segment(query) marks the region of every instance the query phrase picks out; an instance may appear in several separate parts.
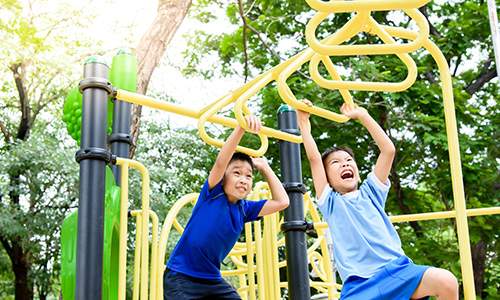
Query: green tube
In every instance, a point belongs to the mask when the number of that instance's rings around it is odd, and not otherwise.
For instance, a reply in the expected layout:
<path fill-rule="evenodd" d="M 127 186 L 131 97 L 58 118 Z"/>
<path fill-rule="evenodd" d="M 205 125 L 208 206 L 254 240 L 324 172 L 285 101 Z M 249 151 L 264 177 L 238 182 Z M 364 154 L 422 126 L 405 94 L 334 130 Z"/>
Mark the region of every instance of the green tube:
<path fill-rule="evenodd" d="M 120 49 L 117 54 L 113 58 L 110 73 L 110 80 L 114 87 L 132 92 L 136 92 L 137 78 L 137 60 L 136 58 L 129 49 Z"/>

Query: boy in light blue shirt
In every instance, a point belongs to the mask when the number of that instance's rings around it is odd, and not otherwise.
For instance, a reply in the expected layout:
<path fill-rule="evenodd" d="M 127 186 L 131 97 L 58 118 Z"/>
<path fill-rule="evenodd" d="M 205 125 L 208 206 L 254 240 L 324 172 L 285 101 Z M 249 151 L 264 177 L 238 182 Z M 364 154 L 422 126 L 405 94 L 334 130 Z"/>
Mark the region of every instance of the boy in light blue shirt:
<path fill-rule="evenodd" d="M 329 226 L 333 240 L 336 265 L 343 283 L 341 300 L 360 300 L 381 299 L 396 300 L 418 299 L 433 295 L 440 299 L 458 300 L 458 284 L 454 275 L 445 269 L 415 265 L 404 253 L 397 233 L 384 210 L 390 183 L 388 179 L 395 153 L 395 147 L 383 130 L 364 108 L 344 104 L 340 111 L 349 118 L 359 120 L 368 131 L 378 146 L 380 152 L 373 170 L 358 189 L 359 173 L 352 151 L 348 148 L 330 148 L 321 156 L 312 137 L 308 112 L 298 111 L 299 126 L 302 134 L 305 151 L 310 162 L 315 192 L 319 195 L 318 206 Z M 311 105 L 311 101 L 303 100 L 307 105 Z"/>

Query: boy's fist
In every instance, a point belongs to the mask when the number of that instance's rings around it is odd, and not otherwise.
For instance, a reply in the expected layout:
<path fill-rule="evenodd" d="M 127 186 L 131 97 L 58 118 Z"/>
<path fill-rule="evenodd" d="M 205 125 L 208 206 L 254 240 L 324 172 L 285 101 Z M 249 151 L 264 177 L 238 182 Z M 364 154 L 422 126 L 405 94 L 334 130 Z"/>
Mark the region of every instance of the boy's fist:
<path fill-rule="evenodd" d="M 297 113 L 298 123 L 301 130 L 307 129 L 310 127 L 308 126 L 309 122 L 310 113 L 302 110 L 297 110 Z M 313 106 L 312 102 L 310 100 L 305 99 L 301 100 L 299 100 L 308 106 Z"/>
<path fill-rule="evenodd" d="M 264 157 L 261 157 L 257 158 L 252 158 L 252 162 L 255 168 L 259 171 L 261 171 L 269 167 L 269 165 L 267 159 Z"/>
<path fill-rule="evenodd" d="M 258 133 L 260 130 L 262 126 L 260 119 L 257 116 L 253 115 L 249 115 L 245 117 L 246 123 L 249 131 L 253 133 Z"/>
<path fill-rule="evenodd" d="M 368 114 L 367 110 L 363 108 L 356 105 L 349 105 L 345 103 L 341 106 L 340 110 L 344 115 L 352 119 L 359 119 L 363 117 L 368 115 Z"/>

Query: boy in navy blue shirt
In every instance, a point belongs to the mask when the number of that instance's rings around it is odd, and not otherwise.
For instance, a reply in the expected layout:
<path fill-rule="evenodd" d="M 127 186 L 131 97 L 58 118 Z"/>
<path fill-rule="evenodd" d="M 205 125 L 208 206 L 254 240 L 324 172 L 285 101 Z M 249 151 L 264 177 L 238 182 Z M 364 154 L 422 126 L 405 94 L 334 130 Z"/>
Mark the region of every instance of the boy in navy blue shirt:
<path fill-rule="evenodd" d="M 404 253 L 401 247 L 401 242 L 397 233 L 384 210 L 390 183 L 388 179 L 395 153 L 395 148 L 392 142 L 375 120 L 362 108 L 345 104 L 341 108 L 341 112 L 347 117 L 358 120 L 367 130 L 379 148 L 380 152 L 372 172 L 358 190 L 359 173 L 352 151 L 348 148 L 331 148 L 321 156 L 312 137 L 308 112 L 298 111 L 299 124 L 307 157 L 310 162 L 314 186 L 318 200 L 318 206 L 328 224 L 334 243 L 334 253 L 336 265 L 343 283 L 340 300 L 375 300 L 382 299 L 399 300 L 418 299 L 429 296 L 435 296 L 441 300 L 458 300 L 458 285 L 455 276 L 447 270 L 432 267 L 415 265 Z M 310 101 L 304 100 L 307 105 L 312 105 Z"/>
<path fill-rule="evenodd" d="M 219 152 L 218 156 L 202 189 L 189 221 L 167 264 L 167 269 L 164 275 L 164 299 L 172 300 L 195 299 L 241 299 L 235 290 L 221 277 L 220 264 L 230 251 L 238 239 L 246 222 L 254 221 L 259 217 L 280 211 L 288 207 L 289 201 L 288 196 L 280 181 L 268 164 L 265 158 L 252 158 L 245 154 L 234 152 L 244 133 L 244 129 L 239 126 L 235 129 Z M 273 200 L 250 201 L 244 200 L 252 190 L 254 167 L 267 179 Z M 247 116 L 246 120 L 249 131 L 257 133 L 261 127 L 260 120 L 254 116 Z"/>

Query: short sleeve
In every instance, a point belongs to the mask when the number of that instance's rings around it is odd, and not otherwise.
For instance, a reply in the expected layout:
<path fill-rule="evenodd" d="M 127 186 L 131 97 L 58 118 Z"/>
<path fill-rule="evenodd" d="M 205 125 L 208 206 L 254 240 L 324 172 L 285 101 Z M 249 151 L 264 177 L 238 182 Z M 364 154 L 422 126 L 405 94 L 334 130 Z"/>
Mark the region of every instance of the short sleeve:
<path fill-rule="evenodd" d="M 222 193 L 223 193 L 222 182 L 222 180 L 211 189 L 209 189 L 208 179 L 207 179 L 204 184 L 201 191 L 200 190 L 200 195 L 199 200 L 203 201 L 209 199 L 211 199 Z"/>
<path fill-rule="evenodd" d="M 366 180 L 366 184 L 371 195 L 371 199 L 375 201 L 384 208 L 388 194 L 390 187 L 390 182 L 388 178 L 386 182 L 387 183 L 382 183 L 376 176 L 372 171 L 368 176 Z"/>
<path fill-rule="evenodd" d="M 331 187 L 328 185 L 326 185 L 322 193 L 318 199 L 317 202 L 318 207 L 323 216 L 327 216 L 332 214 L 333 210 L 333 201 L 331 201 L 333 191 Z"/>
<path fill-rule="evenodd" d="M 263 207 L 267 201 L 267 200 L 254 201 L 242 200 L 240 201 L 243 201 L 244 219 L 244 223 L 249 222 L 257 220 L 259 216 L 258 216 Z"/>

